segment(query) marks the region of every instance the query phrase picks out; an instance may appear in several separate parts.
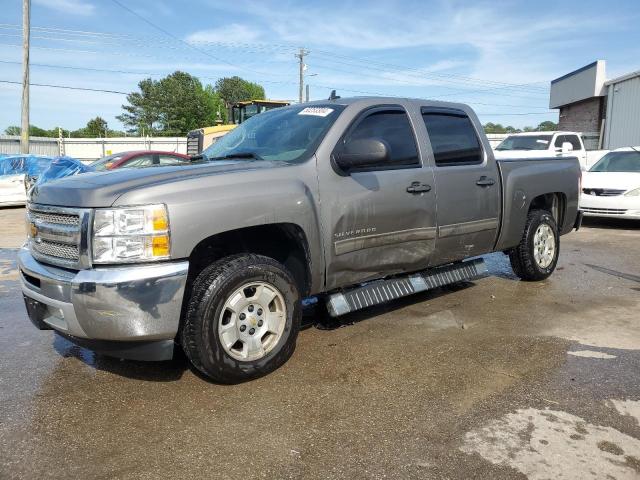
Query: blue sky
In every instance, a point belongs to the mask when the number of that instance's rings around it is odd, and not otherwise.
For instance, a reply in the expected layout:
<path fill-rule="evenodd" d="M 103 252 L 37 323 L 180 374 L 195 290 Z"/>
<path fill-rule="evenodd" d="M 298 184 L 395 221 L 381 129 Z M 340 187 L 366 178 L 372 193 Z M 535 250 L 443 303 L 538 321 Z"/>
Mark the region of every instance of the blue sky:
<path fill-rule="evenodd" d="M 32 0 L 31 82 L 130 92 L 143 77 L 159 78 L 178 69 L 197 75 L 203 83 L 214 83 L 218 77 L 237 75 L 263 84 L 270 99 L 297 99 L 297 64 L 293 54 L 300 45 L 309 50 L 306 72 L 312 99 L 326 98 L 333 87 L 343 96 L 378 94 L 439 99 L 471 103 L 483 122 L 491 121 L 521 127 L 549 119 L 557 121 L 557 112 L 548 110 L 548 81 L 600 58 L 606 60 L 608 78 L 640 69 L 640 3 L 636 0 L 599 2 L 587 0 L 549 1 L 359 1 L 220 1 L 118 0 L 182 40 L 196 46 L 198 51 L 152 27 L 110 0 Z M 101 115 L 113 129 L 121 127 L 115 118 L 126 98 L 120 94 L 57 89 L 33 86 L 31 90 L 31 123 L 47 128 L 59 125 L 72 129 L 84 126 L 90 118 Z M 3 0 L 0 24 L 0 81 L 21 81 L 21 0 Z M 0 82 L 0 129 L 20 123 L 20 86 Z"/>

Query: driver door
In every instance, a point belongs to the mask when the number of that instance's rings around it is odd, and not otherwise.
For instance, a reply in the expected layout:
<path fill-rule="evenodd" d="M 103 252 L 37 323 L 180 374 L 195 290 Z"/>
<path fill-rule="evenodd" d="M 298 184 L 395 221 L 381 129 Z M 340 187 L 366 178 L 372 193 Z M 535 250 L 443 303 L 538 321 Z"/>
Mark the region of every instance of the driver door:
<path fill-rule="evenodd" d="M 372 107 L 358 114 L 335 147 L 334 154 L 354 140 L 371 139 L 381 140 L 388 145 L 389 155 L 386 161 L 359 171 L 341 172 L 333 159 L 318 157 L 318 164 L 323 243 L 326 266 L 326 284 L 328 289 L 349 285 L 402 272 L 426 268 L 435 247 L 436 229 L 434 180 L 432 168 L 421 161 L 414 127 L 404 107 L 400 105 Z"/>

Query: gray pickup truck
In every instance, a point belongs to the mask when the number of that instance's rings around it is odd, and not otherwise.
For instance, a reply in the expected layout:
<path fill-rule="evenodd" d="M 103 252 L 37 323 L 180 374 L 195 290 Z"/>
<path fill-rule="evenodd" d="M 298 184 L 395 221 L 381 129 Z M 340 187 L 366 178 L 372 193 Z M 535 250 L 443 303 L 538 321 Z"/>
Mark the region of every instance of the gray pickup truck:
<path fill-rule="evenodd" d="M 121 358 L 160 360 L 170 358 L 179 344 L 195 367 L 215 381 L 231 383 L 261 376 L 279 367 L 293 354 L 300 324 L 303 298 L 315 295 L 327 305 L 328 314 L 336 316 L 432 288 L 482 275 L 487 272 L 480 255 L 498 251 L 509 255 L 515 273 L 524 280 L 543 280 L 554 271 L 559 255 L 559 236 L 579 227 L 578 195 L 581 170 L 577 159 L 495 159 L 474 111 L 462 104 L 392 98 L 334 98 L 326 101 L 295 105 L 259 114 L 236 128 L 187 165 L 91 173 L 52 182 L 31 190 L 27 215 L 29 239 L 18 255 L 21 282 L 29 317 L 38 328 L 55 330 L 80 345 Z"/>

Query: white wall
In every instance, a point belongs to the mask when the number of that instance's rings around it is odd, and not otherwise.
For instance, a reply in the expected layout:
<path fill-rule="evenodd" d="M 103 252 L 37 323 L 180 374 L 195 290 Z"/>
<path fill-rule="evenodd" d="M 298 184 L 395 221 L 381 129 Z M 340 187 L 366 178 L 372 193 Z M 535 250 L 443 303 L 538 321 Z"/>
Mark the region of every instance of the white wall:
<path fill-rule="evenodd" d="M 172 152 L 186 153 L 186 138 L 182 137 L 115 137 L 111 138 L 100 139 L 88 138 L 62 138 L 62 148 L 64 154 L 82 161 L 92 161 L 110 154 L 134 150 L 156 150 Z"/>
<path fill-rule="evenodd" d="M 600 96 L 604 94 L 603 88 L 606 80 L 605 63 L 602 59 L 551 81 L 549 106 L 551 109 L 570 104 L 593 97 Z"/>
<path fill-rule="evenodd" d="M 604 147 L 610 149 L 640 145 L 640 73 L 635 76 L 631 76 L 620 81 L 612 81 L 608 88 L 607 113 L 605 123 L 605 130 Z"/>

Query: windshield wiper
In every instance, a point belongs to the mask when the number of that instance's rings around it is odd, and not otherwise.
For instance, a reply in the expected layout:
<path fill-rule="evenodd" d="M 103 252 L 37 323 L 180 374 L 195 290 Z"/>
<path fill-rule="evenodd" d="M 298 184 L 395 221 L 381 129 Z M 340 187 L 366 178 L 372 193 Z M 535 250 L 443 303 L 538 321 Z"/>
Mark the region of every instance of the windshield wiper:
<path fill-rule="evenodd" d="M 209 157 L 208 159 L 213 161 L 217 160 L 236 159 L 246 159 L 261 160 L 265 160 L 261 156 L 254 152 L 238 152 L 232 153 L 222 156 L 214 157 Z"/>

